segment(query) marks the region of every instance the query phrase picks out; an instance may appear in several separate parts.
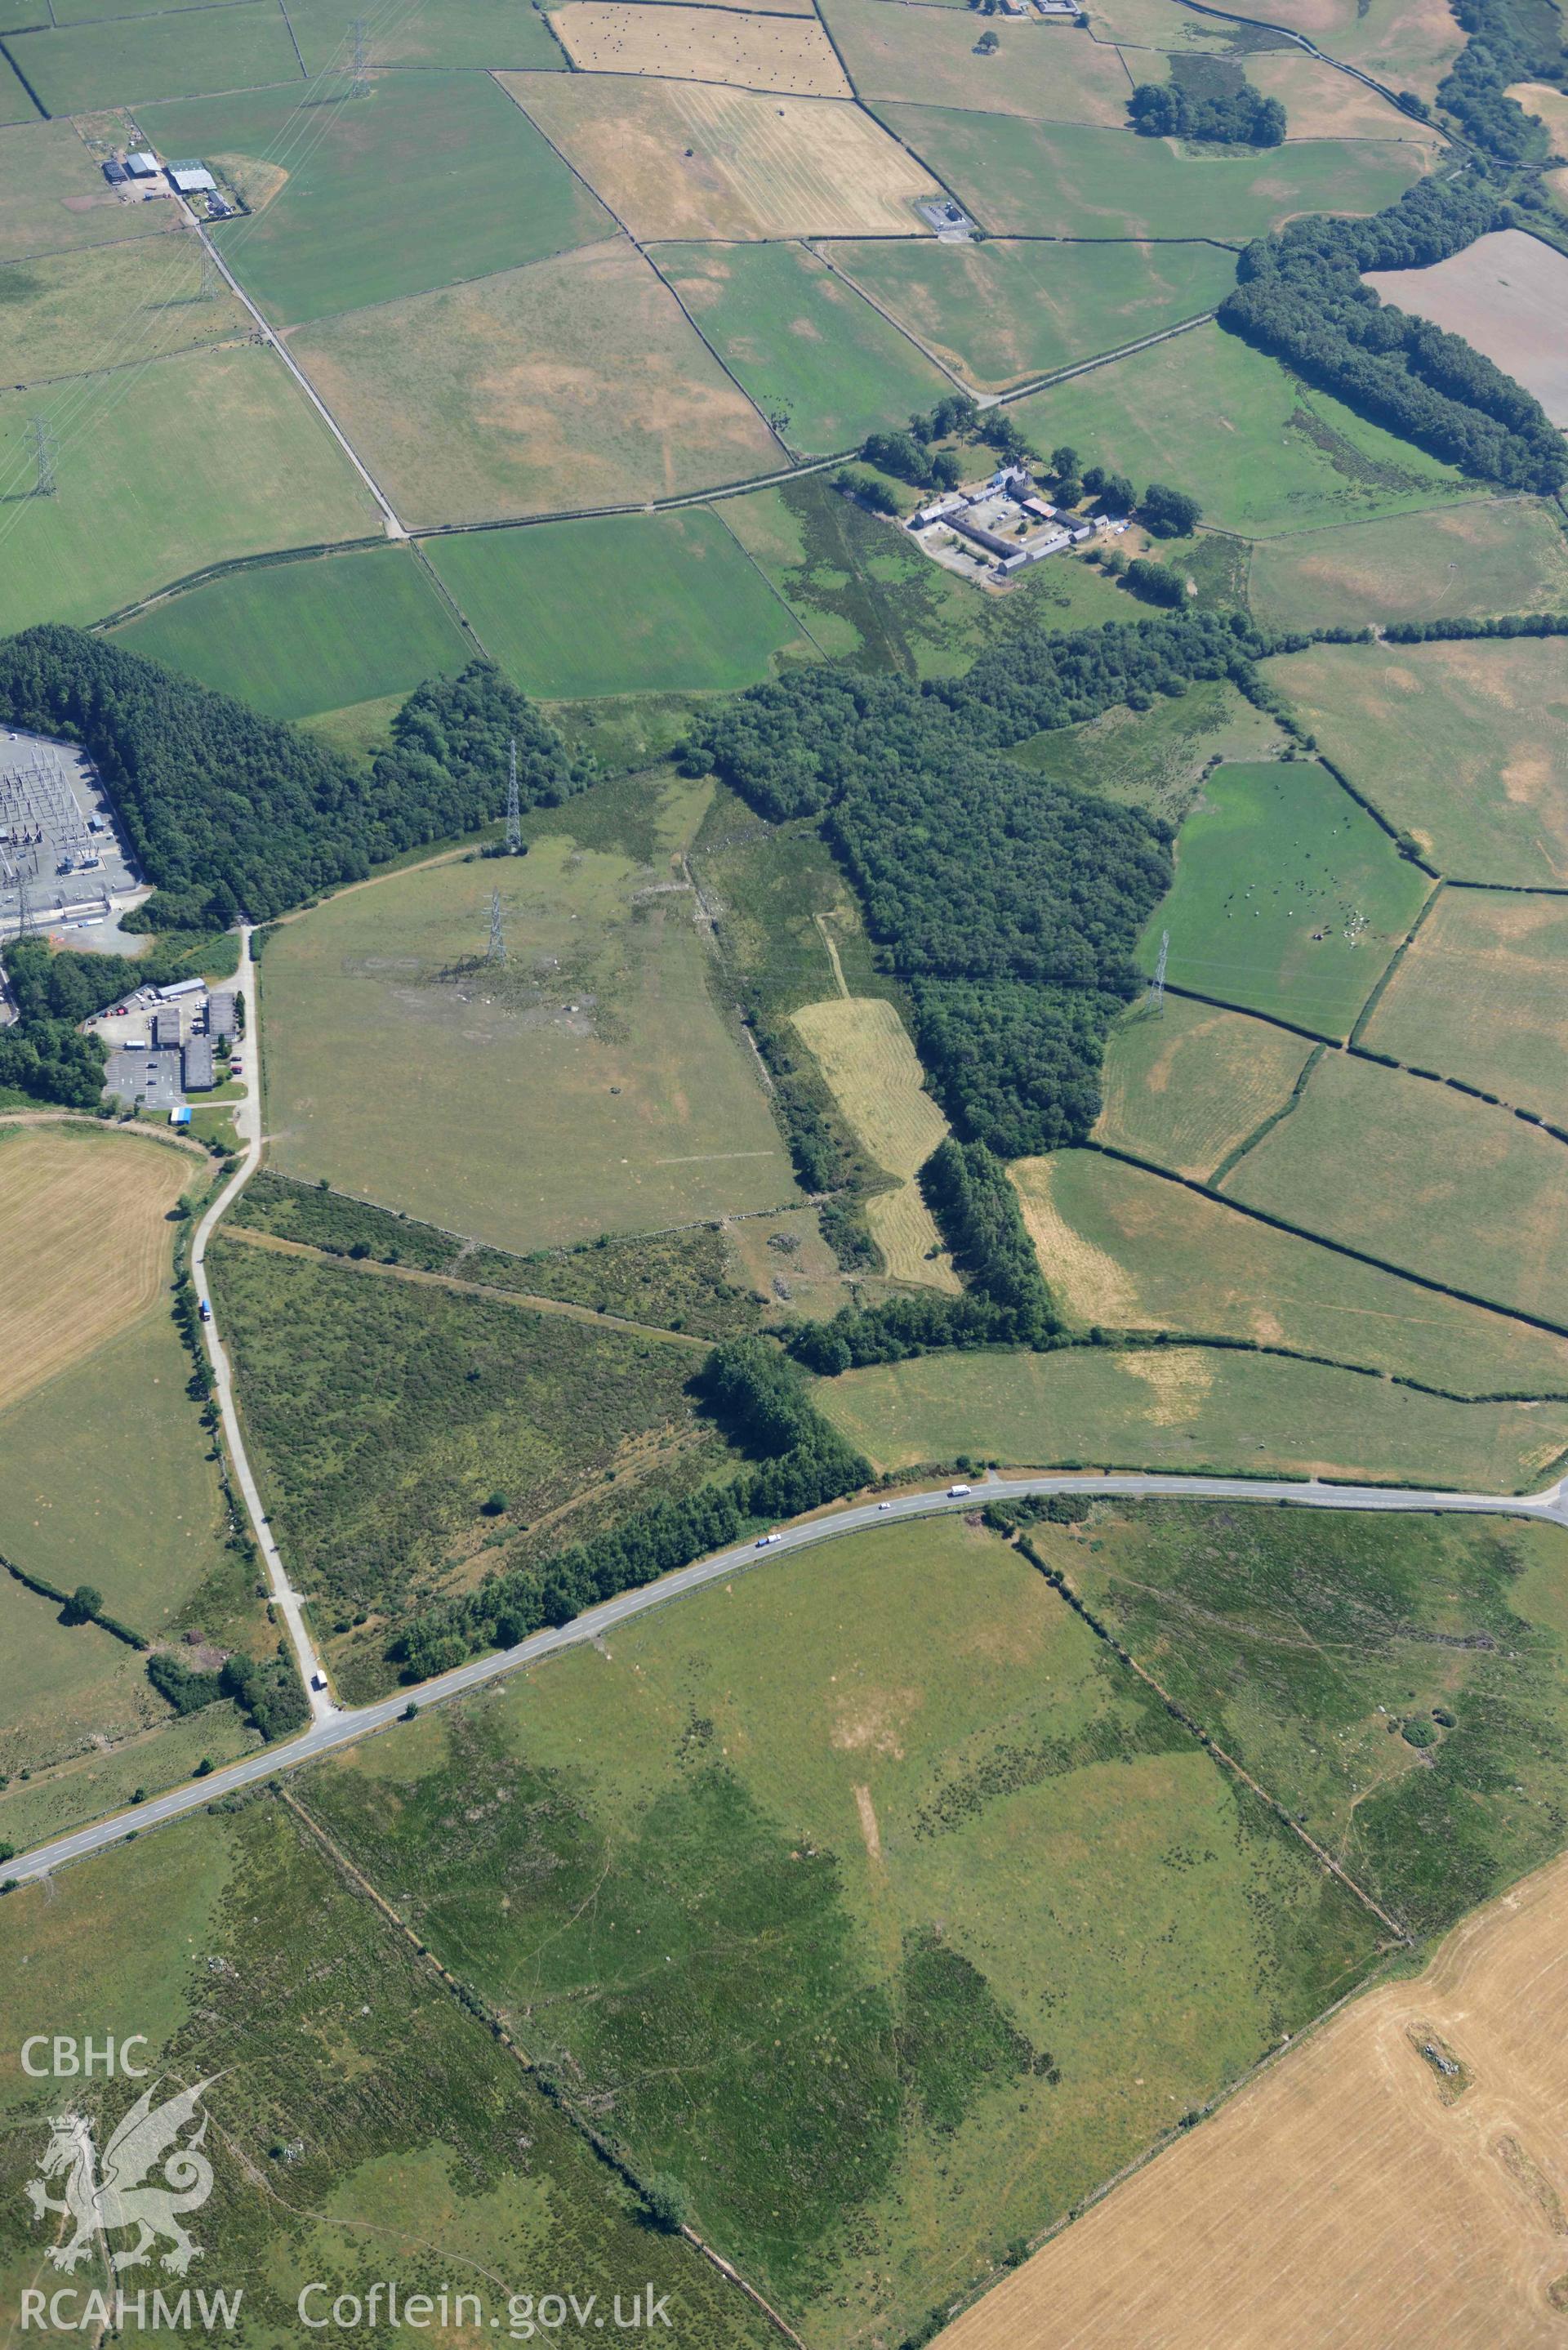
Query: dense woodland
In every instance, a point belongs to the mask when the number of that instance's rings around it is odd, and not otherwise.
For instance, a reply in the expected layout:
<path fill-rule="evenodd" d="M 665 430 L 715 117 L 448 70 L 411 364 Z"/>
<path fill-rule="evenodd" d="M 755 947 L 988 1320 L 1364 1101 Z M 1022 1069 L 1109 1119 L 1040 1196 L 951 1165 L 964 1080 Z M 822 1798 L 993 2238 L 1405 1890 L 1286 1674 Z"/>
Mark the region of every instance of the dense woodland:
<path fill-rule="evenodd" d="M 1266 97 L 1247 84 L 1235 92 L 1211 96 L 1198 94 L 1178 82 L 1143 84 L 1135 88 L 1127 107 L 1134 129 L 1143 136 L 1179 136 L 1201 141 L 1272 149 L 1283 142 L 1287 127 L 1286 110 L 1278 99 Z"/>
<path fill-rule="evenodd" d="M 1451 0 L 1452 13 L 1470 37 L 1437 90 L 1438 101 L 1478 147 L 1506 163 L 1545 160 L 1552 144 L 1543 123 L 1506 95 L 1509 84 L 1535 79 L 1562 79 L 1564 56 L 1561 16 L 1555 8 L 1538 0 Z"/>

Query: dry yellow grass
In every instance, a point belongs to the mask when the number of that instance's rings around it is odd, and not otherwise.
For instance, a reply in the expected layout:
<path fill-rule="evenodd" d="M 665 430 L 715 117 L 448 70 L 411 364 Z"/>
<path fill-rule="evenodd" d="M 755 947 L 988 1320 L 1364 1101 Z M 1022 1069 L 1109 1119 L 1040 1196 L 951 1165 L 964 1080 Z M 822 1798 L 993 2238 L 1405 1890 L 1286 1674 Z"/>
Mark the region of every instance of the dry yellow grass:
<path fill-rule="evenodd" d="M 1386 1985 L 1359 2000 L 1049 2244 L 938 2337 L 949 2350 L 1549 2350 L 1568 2331 L 1568 2163 L 1561 2120 L 1568 2093 L 1568 1859 L 1561 1859 L 1457 1929 L 1419 1979 Z M 1462 2068 L 1447 2077 L 1436 2058 Z"/>
<path fill-rule="evenodd" d="M 934 181 L 892 138 L 853 104 L 624 76 L 545 73 L 501 75 L 509 92 L 638 239 L 740 238 L 924 233 L 913 203 L 940 192 Z"/>
<path fill-rule="evenodd" d="M 948 1132 L 947 1122 L 922 1086 L 922 1069 L 895 1005 L 883 999 L 838 998 L 801 1008 L 793 1022 L 820 1066 L 846 1120 L 872 1160 L 901 1181 L 901 1189 L 867 1203 L 867 1221 L 893 1278 L 956 1292 L 958 1285 L 949 1259 L 927 1253 L 941 1247 L 937 1228 L 912 1179 Z"/>
<path fill-rule="evenodd" d="M 824 29 L 816 19 L 750 15 L 709 5 L 645 5 L 643 0 L 571 0 L 551 20 L 575 64 L 585 71 L 660 77 L 815 97 L 849 99 L 850 87 Z"/>
<path fill-rule="evenodd" d="M 1555 151 L 1560 155 L 1568 156 L 1568 95 L 1546 83 L 1526 82 L 1511 86 L 1506 94 L 1514 99 L 1529 113 L 1536 116 L 1544 122 L 1552 137 Z"/>
<path fill-rule="evenodd" d="M 1295 49 L 1258 52 L 1246 58 L 1247 78 L 1262 94 L 1278 99 L 1287 109 L 1289 138 L 1403 139 L 1431 147 L 1436 140 L 1386 98 L 1333 66 Z"/>
<path fill-rule="evenodd" d="M 867 1222 L 890 1278 L 910 1284 L 930 1287 L 949 1295 L 958 1295 L 961 1286 L 949 1257 L 942 1252 L 940 1232 L 917 1187 L 911 1182 L 867 1201 Z"/>
<path fill-rule="evenodd" d="M 1097 1246 L 1062 1214 L 1052 1194 L 1055 1161 L 1044 1158 L 1018 1161 L 1008 1170 L 1020 1196 L 1024 1222 L 1046 1281 L 1069 1315 L 1087 1325 L 1126 1326 L 1150 1318 L 1141 1311 L 1137 1289 L 1127 1268 L 1106 1251 Z"/>
<path fill-rule="evenodd" d="M 1188 1000 L 1168 997 L 1161 1015 L 1154 1018 L 1142 1009 L 1129 1013 L 1112 1031 L 1102 1072 L 1102 1107 L 1094 1138 L 1202 1180 L 1268 1117 L 1283 1106 L 1311 1052 L 1310 1045 L 1262 1022 Z"/>
<path fill-rule="evenodd" d="M 97 1348 L 153 1303 L 171 1254 L 171 1231 L 165 1217 L 190 1179 L 192 1161 L 148 1139 L 41 1127 L 0 1135 L 0 1409 L 5 1408 Z"/>

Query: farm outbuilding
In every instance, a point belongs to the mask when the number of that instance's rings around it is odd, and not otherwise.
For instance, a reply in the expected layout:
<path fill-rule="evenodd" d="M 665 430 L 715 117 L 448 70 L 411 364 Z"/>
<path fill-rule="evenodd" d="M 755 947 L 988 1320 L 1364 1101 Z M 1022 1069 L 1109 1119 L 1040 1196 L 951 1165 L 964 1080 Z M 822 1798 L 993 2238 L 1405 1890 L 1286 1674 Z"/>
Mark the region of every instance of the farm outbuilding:
<path fill-rule="evenodd" d="M 185 195 L 215 192 L 216 182 L 212 173 L 199 161 L 170 164 L 166 174 L 177 192 Z"/>
<path fill-rule="evenodd" d="M 139 180 L 156 176 L 159 168 L 156 156 L 148 151 L 138 151 L 128 155 L 125 160 L 125 169 L 129 177 Z"/>

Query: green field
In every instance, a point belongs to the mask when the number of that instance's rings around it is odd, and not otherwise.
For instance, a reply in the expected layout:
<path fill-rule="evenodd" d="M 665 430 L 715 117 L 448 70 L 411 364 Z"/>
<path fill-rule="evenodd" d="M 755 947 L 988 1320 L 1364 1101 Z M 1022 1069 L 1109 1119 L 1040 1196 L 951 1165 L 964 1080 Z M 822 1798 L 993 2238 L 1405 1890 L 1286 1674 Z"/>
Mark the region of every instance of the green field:
<path fill-rule="evenodd" d="M 1563 989 L 1568 967 L 1568 902 L 1559 896 L 1449 889 L 1441 894 L 1363 1032 L 1366 1046 L 1413 1066 L 1438 1070 L 1568 1127 L 1568 1033 L 1563 1022 Z"/>
<path fill-rule="evenodd" d="M 202 299 L 201 248 L 194 235 L 179 234 L 41 256 L 0 266 L 0 317 L 5 321 L 6 372 L 18 385 L 47 381 L 94 369 L 151 359 L 244 335 L 252 324 L 241 303 L 226 287 Z"/>
<path fill-rule="evenodd" d="M 1041 1526 L 1030 1539 L 1184 1706 L 1390 1909 L 1419 1934 L 1436 1933 L 1557 1853 L 1568 1789 L 1568 1621 L 1562 1593 L 1567 1541 L 1560 1529 L 1497 1520 L 1323 1518 L 1297 1513 L 1147 1504 L 1096 1523 L 1093 1544 Z"/>
<path fill-rule="evenodd" d="M 1176 884 L 1150 918 L 1137 952 L 1141 966 L 1152 969 L 1164 932 L 1170 933 L 1170 983 L 1332 1037 L 1347 1036 L 1369 994 L 1409 931 L 1431 887 L 1426 876 L 1402 858 L 1372 817 L 1314 760 L 1221 766 L 1208 779 L 1177 840 Z"/>
<path fill-rule="evenodd" d="M 1258 710 L 1226 681 L 1201 681 L 1144 712 L 1120 704 L 1095 721 L 1045 732 L 1010 751 L 1010 757 L 1046 776 L 1142 808 L 1176 825 L 1187 815 L 1208 769 L 1216 759 L 1237 763 L 1264 758 L 1283 747 L 1283 739 L 1272 719 Z M 1204 537 L 1199 546 L 1228 544 Z"/>
<path fill-rule="evenodd" d="M 1400 646 L 1319 646 L 1265 664 L 1265 673 L 1316 734 L 1324 749 L 1395 827 L 1412 835 L 1426 859 L 1449 877 L 1531 886 L 1568 884 L 1568 677 L 1562 639 Z"/>
<path fill-rule="evenodd" d="M 32 487 L 31 426 L 37 412 L 52 421 L 58 439 L 57 494 L 46 499 L 16 494 L 0 519 L 0 630 L 10 631 L 47 619 L 85 625 L 209 564 L 285 546 L 362 536 L 378 526 L 377 511 L 336 442 L 274 353 L 247 345 L 153 363 L 143 371 L 86 380 L 38 392 L 0 394 L 0 479 L 8 494 Z"/>
<path fill-rule="evenodd" d="M 1447 509 L 1313 531 L 1257 546 L 1252 556 L 1251 592 L 1254 612 L 1264 626 L 1293 629 L 1560 609 L 1568 605 L 1568 535 L 1555 508 L 1542 500 L 1496 497 Z"/>
<path fill-rule="evenodd" d="M 1452 1403 L 1351 1371 L 1249 1353 L 1173 1346 L 1125 1352 L 1091 1347 L 1051 1354 L 935 1354 L 893 1366 L 853 1371 L 815 1389 L 819 1405 L 880 1469 L 894 1471 L 971 1457 L 1023 1467 L 1085 1466 L 1416 1482 L 1490 1492 L 1536 1490 L 1568 1447 L 1568 1404 Z"/>
<path fill-rule="evenodd" d="M 458 536 L 428 543 L 431 563 L 487 650 L 526 692 L 547 699 L 628 692 L 732 690 L 763 679 L 786 646 L 805 650 L 791 615 L 715 514 L 696 510 L 647 517 L 625 517 Z"/>
<path fill-rule="evenodd" d="M 216 158 L 254 207 L 252 217 L 220 225 L 218 236 L 250 294 L 277 320 L 299 323 L 524 264 L 609 233 L 608 216 L 498 86 L 483 74 L 418 71 L 375 76 L 365 97 L 349 101 L 340 75 L 290 93 L 233 98 L 144 109 L 139 118 L 163 151 Z"/>
<path fill-rule="evenodd" d="M 994 390 L 1148 335 L 1213 307 L 1234 282 L 1234 264 L 1228 253 L 1207 244 L 943 243 L 891 239 L 829 244 L 823 248 L 841 269 L 956 372 L 981 390 Z"/>
<path fill-rule="evenodd" d="M 1568 1326 L 1568 1278 L 1557 1243 L 1568 1213 L 1568 1152 L 1562 1144 L 1507 1113 L 1420 1078 L 1330 1053 L 1316 1066 L 1297 1107 L 1224 1180 L 1228 1194 L 1457 1289 Z"/>
<path fill-rule="evenodd" d="M 0 142 L 0 260 L 140 238 L 171 230 L 175 224 L 171 205 L 161 203 L 124 203 L 108 188 L 85 143 L 69 123 L 31 122 L 9 130 Z"/>
<path fill-rule="evenodd" d="M 1428 149 L 1393 140 L 1299 140 L 1268 153 L 1181 151 L 1178 142 L 1118 130 L 931 107 L 879 103 L 875 112 L 992 234 L 1138 240 L 1208 238 L 1239 246 L 1300 214 L 1329 210 L 1368 214 L 1392 203 L 1420 175 Z"/>
<path fill-rule="evenodd" d="M 423 0 L 417 8 L 366 17 L 366 55 L 370 66 L 514 68 L 534 70 L 565 69 L 566 62 L 543 16 L 529 6 L 496 6 L 493 0 Z M 288 15 L 308 73 L 314 76 L 342 70 L 352 58 L 352 25 L 357 16 L 365 16 L 362 0 L 292 0 Z"/>
<path fill-rule="evenodd" d="M 0 59 L 0 126 L 24 125 L 36 122 L 39 119 L 37 109 L 14 69 L 6 61 Z"/>
<path fill-rule="evenodd" d="M 232 1700 L 219 1700 L 185 1718 L 171 1717 L 167 1707 L 152 1694 L 140 1662 L 132 1658 L 133 1674 L 102 1681 L 103 1711 L 93 1710 L 100 1692 L 85 1680 L 67 1681 L 62 1695 L 93 1721 L 94 1744 L 82 1752 L 24 1780 L 16 1776 L 0 1794 L 0 1839 L 22 1851 L 190 1780 L 203 1759 L 220 1764 L 257 1750 L 263 1741 Z M 100 1750 L 95 1740 L 121 1726 L 130 1732 L 120 1742 Z M 158 1717 L 145 1731 L 133 1729 L 142 1711 Z M 47 1674 L 38 1683 L 41 1695 L 50 1695 Z M 76 1640 L 78 1633 L 61 1630 L 59 1640 Z M 29 1642 L 40 1639 L 36 1626 L 28 1628 Z M 9 1614 L 9 1604 L 0 1593 L 0 1609 Z M 20 1648 L 18 1656 L 40 1653 Z"/>
<path fill-rule="evenodd" d="M 1109 1033 L 1101 1079 L 1103 1107 L 1094 1130 L 1096 1139 L 1197 1180 L 1206 1180 L 1262 1122 L 1283 1108 L 1312 1050 L 1307 1042 L 1276 1027 L 1201 1003 L 1168 996 L 1157 1015 L 1144 999 L 1128 1009 Z"/>
<path fill-rule="evenodd" d="M 1253 537 L 1433 501 L 1443 494 L 1475 495 L 1457 473 L 1359 418 L 1323 391 L 1304 390 L 1279 363 L 1214 326 L 1207 326 L 1021 402 L 1012 412 L 1029 441 L 1044 451 L 1068 436 L 1091 459 L 1131 475 L 1139 490 L 1152 477 L 1181 487 L 1199 500 L 1208 523 Z"/>
<path fill-rule="evenodd" d="M 1147 1692 L 1028 1566 L 992 1535 L 948 1523 L 842 1541 L 618 1629 L 604 1656 L 584 1649 L 307 1777 L 300 1799 L 361 1869 L 403 1890 L 412 1929 L 494 2005 L 526 2049 L 607 2110 L 632 2164 L 674 2176 L 698 2227 L 817 2345 L 899 2342 L 938 2305 L 1358 1980 L 1383 1931 Z"/>
<path fill-rule="evenodd" d="M 525 267 L 317 323 L 292 338 L 292 348 L 374 473 L 410 524 L 511 518 L 661 498 L 778 471 L 784 461 L 781 445 L 692 328 L 656 271 L 626 238 L 615 238 Z"/>
<path fill-rule="evenodd" d="M 987 24 L 998 35 L 1000 48 L 985 56 L 976 54 L 977 29 L 962 13 L 903 9 L 892 16 L 887 0 L 828 0 L 823 15 L 857 93 L 865 100 L 902 100 L 913 106 L 1020 115 L 1055 123 L 1091 123 L 1116 129 L 1125 126 L 1133 80 L 1116 47 L 1071 24 L 1046 24 L 1033 18 Z"/>
<path fill-rule="evenodd" d="M 540 817 L 528 859 L 514 867 L 465 862 L 407 874 L 340 897 L 276 932 L 264 962 L 269 1127 L 276 1165 L 516 1250 L 668 1226 L 796 1201 L 791 1168 L 748 1045 L 721 1014 L 709 989 L 708 957 L 687 892 L 647 893 L 680 877 L 671 868 L 702 813 L 703 785 L 643 786 L 651 828 L 646 846 L 577 847 L 574 835 L 595 823 L 593 802 Z M 485 970 L 492 889 L 499 885 L 508 928 L 509 974 L 499 983 Z"/>
<path fill-rule="evenodd" d="M 900 424 L 911 411 L 928 409 L 951 388 L 945 378 L 911 343 L 807 248 L 791 242 L 720 246 L 669 244 L 657 248 L 658 265 L 704 336 L 789 447 L 804 453 L 829 452 L 857 446 L 879 425 Z"/>
<path fill-rule="evenodd" d="M 164 603 L 114 632 L 117 641 L 277 717 L 294 719 L 382 696 L 405 696 L 428 677 L 462 669 L 474 652 L 418 558 L 408 549 L 388 547 L 237 572 Z"/>
<path fill-rule="evenodd" d="M 301 69 L 280 0 L 230 0 L 230 4 L 28 31 L 7 36 L 12 57 L 50 114 L 58 117 L 97 109 L 286 84 L 302 85 Z"/>

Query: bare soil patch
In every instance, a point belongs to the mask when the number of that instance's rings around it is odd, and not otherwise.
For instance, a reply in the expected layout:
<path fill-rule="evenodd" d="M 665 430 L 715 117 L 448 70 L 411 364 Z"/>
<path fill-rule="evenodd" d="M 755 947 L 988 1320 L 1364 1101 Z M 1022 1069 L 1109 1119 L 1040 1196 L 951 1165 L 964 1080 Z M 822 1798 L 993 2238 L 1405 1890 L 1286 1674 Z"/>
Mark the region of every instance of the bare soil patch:
<path fill-rule="evenodd" d="M 1533 393 L 1555 424 L 1568 427 L 1568 258 L 1525 232 L 1509 229 L 1481 238 L 1464 251 L 1429 268 L 1371 273 L 1366 280 L 1386 300 L 1465 338 Z"/>
<path fill-rule="evenodd" d="M 708 5 L 646 5 L 643 0 L 571 0 L 551 20 L 576 65 L 585 71 L 652 76 L 816 97 L 849 99 L 850 87 L 824 29 L 815 18 L 784 19 Z"/>

